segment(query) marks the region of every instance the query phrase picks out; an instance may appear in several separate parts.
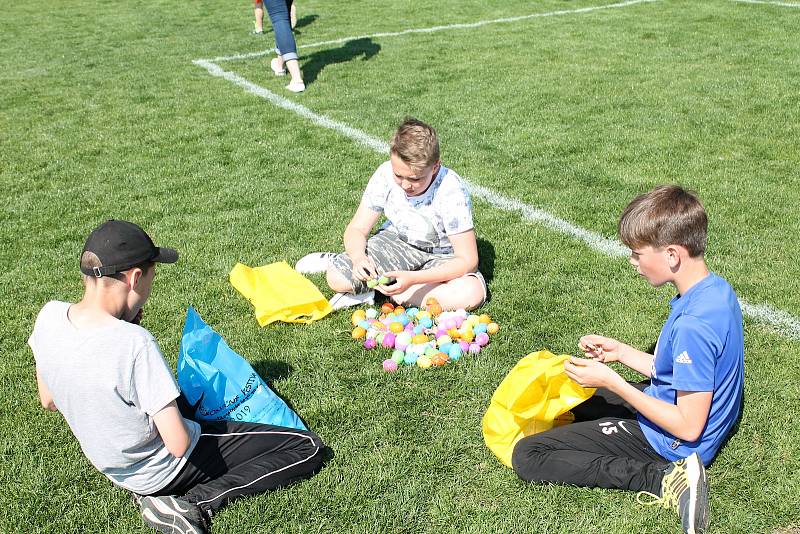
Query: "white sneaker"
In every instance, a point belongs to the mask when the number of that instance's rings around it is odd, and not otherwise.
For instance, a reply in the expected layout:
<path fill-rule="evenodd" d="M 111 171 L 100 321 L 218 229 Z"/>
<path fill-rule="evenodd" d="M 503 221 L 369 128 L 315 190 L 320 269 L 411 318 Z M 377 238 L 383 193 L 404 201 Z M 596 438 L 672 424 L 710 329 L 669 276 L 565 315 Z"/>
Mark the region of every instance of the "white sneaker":
<path fill-rule="evenodd" d="M 306 255 L 297 262 L 295 266 L 295 270 L 303 274 L 313 274 L 322 273 L 327 271 L 331 261 L 337 254 L 330 252 L 318 252 Z"/>
<path fill-rule="evenodd" d="M 345 293 L 336 293 L 329 301 L 334 311 L 335 310 L 365 304 L 370 305 L 374 304 L 375 290 L 371 290 L 367 292 L 359 294 Z"/>

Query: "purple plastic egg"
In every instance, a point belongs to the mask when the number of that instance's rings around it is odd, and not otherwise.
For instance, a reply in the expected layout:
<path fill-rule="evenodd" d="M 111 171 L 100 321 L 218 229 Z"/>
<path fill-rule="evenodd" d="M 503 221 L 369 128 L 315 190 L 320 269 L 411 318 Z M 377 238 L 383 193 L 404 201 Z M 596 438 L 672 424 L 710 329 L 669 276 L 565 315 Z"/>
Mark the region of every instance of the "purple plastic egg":
<path fill-rule="evenodd" d="M 372 349 L 376 348 L 377 344 L 376 340 L 373 338 L 366 338 L 363 344 L 364 348 L 369 350 Z"/>
<path fill-rule="evenodd" d="M 381 343 L 384 348 L 393 348 L 395 344 L 396 337 L 394 333 L 388 331 L 383 337 Z"/>
<path fill-rule="evenodd" d="M 469 349 L 470 344 L 467 342 L 463 340 L 459 340 L 458 343 L 459 347 L 461 348 L 462 352 L 467 352 Z"/>
<path fill-rule="evenodd" d="M 478 354 L 481 350 L 481 346 L 477 343 L 471 343 L 469 346 L 469 352 L 474 354 Z"/>

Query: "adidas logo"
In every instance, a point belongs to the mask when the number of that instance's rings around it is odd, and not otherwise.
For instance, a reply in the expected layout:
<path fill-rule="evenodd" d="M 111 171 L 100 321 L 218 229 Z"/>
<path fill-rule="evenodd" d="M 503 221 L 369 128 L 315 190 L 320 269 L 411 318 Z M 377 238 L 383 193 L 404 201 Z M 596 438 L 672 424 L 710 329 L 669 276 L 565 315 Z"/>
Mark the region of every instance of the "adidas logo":
<path fill-rule="evenodd" d="M 692 364 L 693 363 L 691 359 L 686 351 L 683 351 L 682 353 L 678 355 L 676 359 L 675 358 L 676 363 L 688 364 Z"/>

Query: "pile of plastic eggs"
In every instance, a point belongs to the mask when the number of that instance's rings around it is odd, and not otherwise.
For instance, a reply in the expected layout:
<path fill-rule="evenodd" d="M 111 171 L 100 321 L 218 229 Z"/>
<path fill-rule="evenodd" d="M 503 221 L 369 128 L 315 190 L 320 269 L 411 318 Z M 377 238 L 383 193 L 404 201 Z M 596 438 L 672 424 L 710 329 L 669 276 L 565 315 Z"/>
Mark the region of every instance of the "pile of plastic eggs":
<path fill-rule="evenodd" d="M 406 309 L 388 302 L 383 304 L 379 310 L 374 308 L 360 309 L 353 312 L 351 319 L 353 325 L 352 338 L 361 341 L 366 350 L 381 348 L 392 350 L 391 357 L 383 361 L 383 368 L 388 372 L 396 371 L 400 365 L 415 365 L 424 369 L 443 366 L 452 361 L 456 361 L 468 353 L 477 354 L 487 346 L 491 337 L 501 329 L 487 314 L 470 314 L 464 310 L 443 311 L 437 300 L 430 298 L 422 309 L 413 307 Z"/>

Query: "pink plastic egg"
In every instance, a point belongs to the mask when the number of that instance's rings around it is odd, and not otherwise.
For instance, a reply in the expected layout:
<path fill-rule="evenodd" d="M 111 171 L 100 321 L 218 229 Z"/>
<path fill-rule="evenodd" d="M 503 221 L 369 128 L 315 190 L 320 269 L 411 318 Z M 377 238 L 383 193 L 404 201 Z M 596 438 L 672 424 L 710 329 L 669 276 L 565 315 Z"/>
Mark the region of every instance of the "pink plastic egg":
<path fill-rule="evenodd" d="M 376 340 L 373 338 L 366 338 L 363 344 L 364 348 L 369 350 L 372 349 L 376 348 L 377 344 Z"/>
<path fill-rule="evenodd" d="M 489 340 L 489 334 L 482 332 L 483 333 L 478 333 L 475 338 L 475 342 L 482 347 L 483 347 L 488 344 Z"/>
<path fill-rule="evenodd" d="M 389 372 L 394 372 L 398 369 L 398 365 L 396 361 L 392 359 L 387 359 L 383 361 L 383 367 L 384 371 Z"/>
<path fill-rule="evenodd" d="M 474 354 L 478 354 L 481 350 L 481 346 L 477 343 L 471 343 L 469 346 L 469 352 Z"/>

